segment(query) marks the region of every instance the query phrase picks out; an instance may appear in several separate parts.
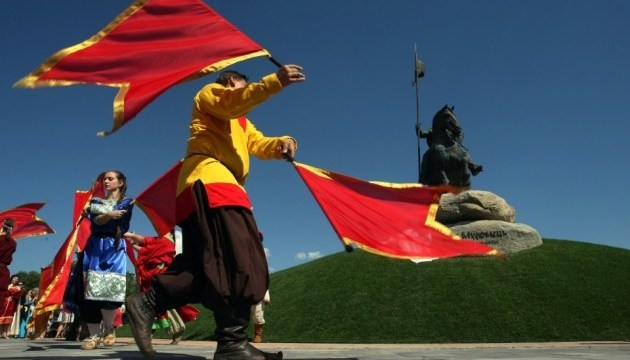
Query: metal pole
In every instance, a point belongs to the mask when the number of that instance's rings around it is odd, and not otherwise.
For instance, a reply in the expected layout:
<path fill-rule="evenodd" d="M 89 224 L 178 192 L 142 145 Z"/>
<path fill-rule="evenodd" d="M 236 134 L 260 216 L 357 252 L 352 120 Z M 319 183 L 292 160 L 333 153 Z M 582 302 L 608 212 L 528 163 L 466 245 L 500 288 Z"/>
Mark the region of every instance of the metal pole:
<path fill-rule="evenodd" d="M 418 59 L 417 44 L 414 44 L 414 76 L 412 84 L 415 88 L 416 102 L 416 128 L 415 126 L 417 140 L 418 162 L 418 183 L 420 183 L 421 165 L 422 158 L 421 145 L 421 140 L 422 134 L 420 118 L 419 93 L 419 83 L 418 79 L 424 76 L 424 63 Z"/>

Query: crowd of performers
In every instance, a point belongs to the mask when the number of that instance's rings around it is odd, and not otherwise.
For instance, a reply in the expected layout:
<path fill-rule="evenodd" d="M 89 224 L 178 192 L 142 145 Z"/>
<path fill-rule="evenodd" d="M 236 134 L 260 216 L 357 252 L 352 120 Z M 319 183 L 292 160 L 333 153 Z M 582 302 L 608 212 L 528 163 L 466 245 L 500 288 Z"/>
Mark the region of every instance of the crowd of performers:
<path fill-rule="evenodd" d="M 6 339 L 10 337 L 25 337 L 29 331 L 27 325 L 33 313 L 38 296 L 39 288 L 28 289 L 20 279 L 18 275 L 10 275 L 8 267 L 12 263 L 13 255 L 17 248 L 16 240 L 12 236 L 15 223 L 10 217 L 2 220 L 0 231 L 0 284 L 4 284 L 0 288 L 0 339 Z"/>
<path fill-rule="evenodd" d="M 91 234 L 83 251 L 78 253 L 64 297 L 64 304 L 58 309 L 47 314 L 44 327 L 29 322 L 38 299 L 39 288 L 27 289 L 17 274 L 11 276 L 6 291 L 1 292 L 0 323 L 0 338 L 39 338 L 50 337 L 58 339 L 83 341 L 81 347 L 84 351 L 106 346 L 112 346 L 115 342 L 115 329 L 123 325 L 124 303 L 126 288 L 126 266 L 127 258 L 134 264 L 139 291 L 144 292 L 150 290 L 152 277 L 167 270 L 176 255 L 174 232 L 162 237 L 150 237 L 128 232 L 133 208 L 133 200 L 125 196 L 127 187 L 125 175 L 116 169 L 105 173 L 102 180 L 106 196 L 102 198 L 93 197 L 82 215 L 91 222 Z M 178 344 L 182 337 L 187 323 L 196 319 L 199 312 L 193 305 L 186 304 L 157 314 L 151 329 L 167 329 L 172 336 L 172 344 Z M 12 221 L 7 219 L 0 235 L 2 279 L 8 278 L 8 266 L 17 247 L 16 241 L 11 236 Z M 262 302 L 250 306 L 255 328 L 254 342 L 261 342 L 264 319 L 263 307 L 270 302 L 268 290 Z"/>
<path fill-rule="evenodd" d="M 173 237 L 146 237 L 127 232 L 129 228 L 133 206 L 132 199 L 125 196 L 127 187 L 125 175 L 115 170 L 105 172 L 102 181 L 106 197 L 92 199 L 82 215 L 91 222 L 91 234 L 83 251 L 79 252 L 64 295 L 64 302 L 61 308 L 41 318 L 39 324 L 29 323 L 38 299 L 39 288 L 27 289 L 17 275 L 9 276 L 8 268 L 18 245 L 11 235 L 12 220 L 5 220 L 0 235 L 0 274 L 2 283 L 9 284 L 0 291 L 0 338 L 19 337 L 41 338 L 48 336 L 60 339 L 83 340 L 82 349 L 95 349 L 101 346 L 112 346 L 115 342 L 115 328 L 123 324 L 124 301 L 126 292 L 127 254 L 135 266 L 139 288 L 145 290 L 150 284 L 151 276 L 166 269 L 176 254 Z M 200 312 L 190 304 L 156 317 L 154 329 L 169 328 L 173 336 L 173 344 L 177 344 L 181 338 L 187 322 L 195 320 Z"/>
<path fill-rule="evenodd" d="M 102 180 L 106 196 L 102 198 L 93 198 L 83 214 L 91 223 L 91 234 L 83 251 L 79 253 L 64 296 L 64 303 L 60 308 L 40 318 L 39 324 L 29 323 L 38 299 L 39 288 L 27 289 L 17 274 L 9 276 L 8 268 L 18 244 L 11 235 L 13 221 L 5 218 L 0 235 L 0 274 L 2 283 L 8 283 L 7 287 L 2 286 L 0 293 L 0 338 L 19 337 L 42 338 L 46 336 L 58 339 L 83 340 L 82 349 L 94 349 L 100 346 L 112 346 L 115 342 L 115 328 L 123 324 L 124 301 L 126 290 L 126 266 L 128 253 L 135 267 L 139 288 L 145 290 L 150 284 L 151 276 L 166 269 L 176 254 L 173 237 L 145 237 L 128 232 L 133 206 L 131 199 L 126 197 L 126 177 L 120 172 L 114 170 L 106 172 Z M 154 329 L 169 328 L 173 336 L 173 344 L 177 344 L 181 338 L 187 322 L 195 320 L 199 313 L 192 305 L 157 316 Z"/>
<path fill-rule="evenodd" d="M 217 344 L 213 359 L 271 360 L 283 358 L 282 352 L 274 353 L 263 352 L 249 343 L 246 329 L 255 318 L 255 342 L 262 342 L 262 306 L 269 302 L 269 271 L 261 235 L 255 222 L 250 201 L 244 187 L 249 170 L 249 154 L 264 159 L 293 159 L 297 149 L 297 141 L 291 136 L 266 137 L 244 116 L 255 107 L 291 84 L 304 81 L 305 77 L 299 65 L 284 65 L 258 82 L 249 82 L 247 76 L 235 71 L 223 71 L 215 82 L 202 88 L 195 97 L 187 151 L 178 177 L 176 219 L 182 231 L 182 252 L 176 256 L 173 239 L 141 236 L 129 232 L 134 203 L 127 195 L 127 179 L 121 171 L 108 170 L 101 179 L 105 196 L 92 198 L 81 216 L 91 222 L 91 234 L 72 271 L 64 296 L 63 310 L 79 316 L 85 333 L 80 349 L 91 350 L 115 344 L 116 316 L 124 306 L 134 339 L 143 355 L 149 357 L 157 354 L 152 346 L 152 333 L 157 328 L 170 327 L 175 345 L 181 337 L 186 322 L 196 318 L 198 311 L 190 305 L 199 303 L 213 311 L 216 326 L 214 334 Z M 127 256 L 135 266 L 140 292 L 126 298 Z M 1 244 L 12 254 L 15 250 L 15 241 Z M 6 272 L 6 266 L 0 265 L 0 273 Z"/>

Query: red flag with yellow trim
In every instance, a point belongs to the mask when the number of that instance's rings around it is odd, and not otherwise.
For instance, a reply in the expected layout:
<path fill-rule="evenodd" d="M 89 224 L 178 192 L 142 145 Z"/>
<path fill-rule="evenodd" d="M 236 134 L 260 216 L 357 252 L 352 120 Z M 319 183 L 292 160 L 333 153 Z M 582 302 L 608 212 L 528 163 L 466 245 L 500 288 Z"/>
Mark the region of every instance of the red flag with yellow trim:
<path fill-rule="evenodd" d="M 183 162 L 179 161 L 135 198 L 135 202 L 147 216 L 155 229 L 158 237 L 164 236 L 172 230 L 176 225 L 176 195 L 178 175 Z"/>
<path fill-rule="evenodd" d="M 44 291 L 40 292 L 40 297 L 34 312 L 35 315 L 41 315 L 45 313 L 59 308 L 63 302 L 64 295 L 69 278 L 76 246 L 80 252 L 85 245 L 86 241 L 90 234 L 90 222 L 86 220 L 82 215 L 82 211 L 88 204 L 90 199 L 94 196 L 103 196 L 104 192 L 102 182 L 103 173 L 101 173 L 89 191 L 77 191 L 75 194 L 73 217 L 74 224 L 72 230 L 56 254 L 50 268 L 49 282 Z"/>
<path fill-rule="evenodd" d="M 327 217 L 342 242 L 347 246 L 355 246 L 364 250 L 383 256 L 424 261 L 451 257 L 471 255 L 489 255 L 496 254 L 496 250 L 484 244 L 460 238 L 444 225 L 435 221 L 440 195 L 450 190 L 446 187 L 430 187 L 419 184 L 402 184 L 378 182 L 369 182 L 341 174 L 294 162 L 295 167 Z"/>
<path fill-rule="evenodd" d="M 48 324 L 49 314 L 45 313 L 38 315 L 34 314 L 30 318 L 27 327 L 32 329 L 31 334 L 28 336 L 33 339 L 36 338 L 45 333 Z M 41 268 L 39 287 L 39 294 L 43 294 L 46 289 L 52 280 L 51 269 L 51 264 Z"/>
<path fill-rule="evenodd" d="M 269 53 L 200 0 L 137 0 L 97 34 L 81 43 L 61 50 L 49 58 L 33 72 L 17 82 L 14 86 L 30 88 L 48 86 L 63 86 L 90 83 L 120 88 L 114 102 L 114 125 L 110 133 L 115 131 L 132 119 L 148 104 L 169 88 L 177 84 L 221 69 L 234 63 L 257 56 L 269 56 Z"/>
<path fill-rule="evenodd" d="M 34 312 L 36 316 L 59 308 L 63 302 L 63 298 L 70 273 L 74 252 L 73 250 L 76 243 L 77 235 L 79 227 L 77 226 L 72 231 L 66 239 L 54 258 L 50 271 L 50 281 L 45 290 L 41 293 Z"/>
<path fill-rule="evenodd" d="M 24 237 L 43 235 L 55 232 L 47 223 L 36 216 L 37 211 L 41 209 L 46 203 L 27 203 L 11 209 L 0 212 L 0 225 L 6 219 L 12 219 L 14 222 L 12 233 L 12 237 L 16 239 Z"/>

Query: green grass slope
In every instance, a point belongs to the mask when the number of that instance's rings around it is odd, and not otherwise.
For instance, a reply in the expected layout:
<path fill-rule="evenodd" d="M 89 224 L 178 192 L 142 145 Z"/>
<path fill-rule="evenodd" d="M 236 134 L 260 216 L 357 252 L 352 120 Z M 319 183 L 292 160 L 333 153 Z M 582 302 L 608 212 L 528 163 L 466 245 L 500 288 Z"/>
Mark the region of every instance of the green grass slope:
<path fill-rule="evenodd" d="M 447 259 L 417 264 L 404 260 L 384 258 L 360 251 L 334 254 L 302 265 L 271 274 L 271 303 L 266 310 L 265 340 L 271 342 L 376 343 L 421 343 L 621 340 L 630 339 L 630 250 L 564 240 L 545 240 L 542 246 L 511 255 L 504 259 L 487 257 Z M 201 317 L 189 325 L 184 339 L 199 340 L 211 338 L 214 324 L 210 313 L 203 308 Z"/>

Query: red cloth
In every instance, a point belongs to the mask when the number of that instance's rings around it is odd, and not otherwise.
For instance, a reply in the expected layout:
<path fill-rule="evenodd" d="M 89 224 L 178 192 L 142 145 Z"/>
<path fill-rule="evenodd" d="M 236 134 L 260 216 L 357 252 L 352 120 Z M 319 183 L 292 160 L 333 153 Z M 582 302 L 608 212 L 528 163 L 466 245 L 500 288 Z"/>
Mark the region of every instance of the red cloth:
<path fill-rule="evenodd" d="M 167 238 L 163 237 L 144 237 L 144 243 L 140 248 L 135 259 L 134 265 L 136 268 L 136 274 L 141 291 L 148 291 L 151 287 L 151 279 L 153 276 L 166 271 L 171 264 L 175 255 L 175 246 L 173 242 Z M 197 319 L 199 312 L 193 305 L 185 305 L 175 309 L 185 323 Z M 157 318 L 164 318 L 166 314 L 160 314 Z"/>
<path fill-rule="evenodd" d="M 186 323 L 196 319 L 197 318 L 199 314 L 199 310 L 197 310 L 194 306 L 190 305 L 186 305 L 176 308 L 176 310 L 183 322 Z"/>
<path fill-rule="evenodd" d="M 122 315 L 122 311 L 120 308 L 116 308 L 118 309 L 115 309 L 115 312 L 113 324 L 114 327 L 119 327 L 123 325 Z"/>
<path fill-rule="evenodd" d="M 138 252 L 136 260 L 136 274 L 138 278 L 141 292 L 149 290 L 151 286 L 151 280 L 152 276 L 156 275 L 166 270 L 172 262 L 175 255 L 175 247 L 173 242 L 166 238 L 162 237 L 145 237 L 144 244 Z"/>

